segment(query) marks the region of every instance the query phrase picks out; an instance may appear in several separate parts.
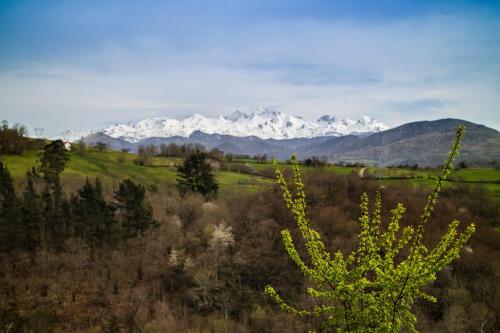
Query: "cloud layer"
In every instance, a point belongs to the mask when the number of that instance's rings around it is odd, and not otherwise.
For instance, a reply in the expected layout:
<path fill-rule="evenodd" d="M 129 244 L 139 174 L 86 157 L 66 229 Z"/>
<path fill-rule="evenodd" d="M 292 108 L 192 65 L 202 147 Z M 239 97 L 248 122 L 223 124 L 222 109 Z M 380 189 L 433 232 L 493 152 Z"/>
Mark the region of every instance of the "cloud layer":
<path fill-rule="evenodd" d="M 449 117 L 462 118 L 500 129 L 500 12 L 497 7 L 476 3 L 421 2 L 417 5 L 383 3 L 370 7 L 318 1 L 236 1 L 229 5 L 215 1 L 166 4 L 151 1 L 106 3 L 88 1 L 44 2 L 0 2 L 0 118 L 46 128 L 48 134 L 70 129 L 102 127 L 107 124 L 158 116 L 182 117 L 196 112 L 209 116 L 229 113 L 236 109 L 248 109 L 263 105 L 277 105 L 282 111 L 312 119 L 325 113 L 354 118 L 366 114 L 394 126 L 408 121 Z"/>

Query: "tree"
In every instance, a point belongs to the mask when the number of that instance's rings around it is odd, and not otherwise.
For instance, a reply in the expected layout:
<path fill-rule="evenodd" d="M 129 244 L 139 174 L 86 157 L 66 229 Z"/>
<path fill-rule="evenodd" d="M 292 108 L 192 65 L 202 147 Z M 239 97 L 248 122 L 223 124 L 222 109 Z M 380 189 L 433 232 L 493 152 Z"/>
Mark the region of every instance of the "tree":
<path fill-rule="evenodd" d="M 402 328 L 415 333 L 416 316 L 410 311 L 415 299 L 420 298 L 430 301 L 437 301 L 434 297 L 425 293 L 422 288 L 435 280 L 438 273 L 459 256 L 462 247 L 474 232 L 474 224 L 469 225 L 461 234 L 457 232 L 459 221 L 453 221 L 448 225 L 448 229 L 434 249 L 428 249 L 423 243 L 424 230 L 433 210 L 443 183 L 452 168 L 452 164 L 458 153 L 464 130 L 462 126 L 457 128 L 456 137 L 442 173 L 428 198 L 419 222 L 415 227 L 406 226 L 399 237 L 397 236 L 405 209 L 400 203 L 391 211 L 392 215 L 387 228 L 381 228 L 381 194 L 377 194 L 373 211 L 370 217 L 368 197 L 365 192 L 361 198 L 361 209 L 359 241 L 358 248 L 346 257 L 339 251 L 332 256 L 326 249 L 319 233 L 313 229 L 306 215 L 306 198 L 300 172 L 295 157 L 292 157 L 296 195 L 292 196 L 284 177 L 276 163 L 277 181 L 282 190 L 284 201 L 294 217 L 305 243 L 310 262 L 303 261 L 292 239 L 291 232 L 286 229 L 281 232 L 285 250 L 304 275 L 314 283 L 306 292 L 311 296 L 325 302 L 309 310 L 300 310 L 286 303 L 271 285 L 266 286 L 265 293 L 273 298 L 283 310 L 299 316 L 318 318 L 321 322 L 321 328 L 341 332 L 399 332 Z"/>
<path fill-rule="evenodd" d="M 145 145 L 140 145 L 138 148 L 138 156 L 134 161 L 135 164 L 143 166 L 146 165 L 150 164 L 149 160 L 156 155 L 157 155 L 157 148 L 155 145 L 151 144 L 149 145 L 143 146 Z"/>
<path fill-rule="evenodd" d="M 12 178 L 7 168 L 0 161 L 0 251 L 11 251 L 21 246 L 20 241 L 23 234 L 21 219 L 21 209 L 19 200 L 16 195 L 13 184 Z"/>
<path fill-rule="evenodd" d="M 25 136 L 27 132 L 25 125 L 17 124 L 10 128 L 8 122 L 4 120 L 0 126 L 0 154 L 22 154 L 23 150 L 26 148 L 27 140 Z"/>
<path fill-rule="evenodd" d="M 32 171 L 27 171 L 27 183 L 23 194 L 22 209 L 22 219 L 25 232 L 24 237 L 24 248 L 29 251 L 34 251 L 39 244 L 39 237 L 41 222 L 42 224 L 39 197 L 34 187 L 33 175 Z"/>
<path fill-rule="evenodd" d="M 40 170 L 43 174 L 45 182 L 45 187 L 42 193 L 42 200 L 44 204 L 43 214 L 42 214 L 45 226 L 45 235 L 52 237 L 51 244 L 55 247 L 61 247 L 63 238 L 67 224 L 65 209 L 66 203 L 64 199 L 61 182 L 60 181 L 60 175 L 65 169 L 69 156 L 64 144 L 62 140 L 57 140 L 50 143 L 44 147 L 44 151 L 40 160 Z"/>
<path fill-rule="evenodd" d="M 145 198 L 145 188 L 141 185 L 134 183 L 131 179 L 126 179 L 119 184 L 119 188 L 115 193 L 116 206 L 119 216 L 124 237 L 133 237 L 144 232 L 148 228 L 156 224 L 156 222 L 153 218 L 152 208 L 147 202 Z"/>
<path fill-rule="evenodd" d="M 216 161 L 220 161 L 224 160 L 224 152 L 217 148 L 214 148 L 209 151 L 208 155 L 211 159 Z"/>
<path fill-rule="evenodd" d="M 75 150 L 78 155 L 82 156 L 86 155 L 87 151 L 87 146 L 85 142 L 83 136 L 76 144 L 72 150 Z"/>
<path fill-rule="evenodd" d="M 257 162 L 262 163 L 266 163 L 268 158 L 267 154 L 257 154 L 259 155 L 255 155 L 254 158 Z"/>
<path fill-rule="evenodd" d="M 59 176 L 64 170 L 69 159 L 69 155 L 62 140 L 55 140 L 50 143 L 44 147 L 44 151 L 41 158 L 40 163 L 40 171 L 44 174 L 44 178 L 49 184 L 53 186 L 57 183 L 59 183 Z"/>
<path fill-rule="evenodd" d="M 197 192 L 207 197 L 216 195 L 218 190 L 218 185 L 215 180 L 215 176 L 211 167 L 207 160 L 207 153 L 198 150 L 191 154 L 184 160 L 183 165 L 178 168 L 177 181 L 177 185 L 181 193 Z"/>
<path fill-rule="evenodd" d="M 99 141 L 97 143 L 96 141 L 95 148 L 100 152 L 101 152 L 107 149 L 107 144 L 103 142 Z"/>
<path fill-rule="evenodd" d="M 113 313 L 105 323 L 103 328 L 103 332 L 106 333 L 120 333 L 121 331 L 121 327 L 119 318 L 115 315 Z"/>
<path fill-rule="evenodd" d="M 74 214 L 76 219 L 76 228 L 79 234 L 89 243 L 92 248 L 112 243 L 116 239 L 117 229 L 117 225 L 114 216 L 114 208 L 107 204 L 103 196 L 101 182 L 97 177 L 93 185 L 87 178 L 83 187 L 78 192 L 79 197 L 73 205 Z"/>

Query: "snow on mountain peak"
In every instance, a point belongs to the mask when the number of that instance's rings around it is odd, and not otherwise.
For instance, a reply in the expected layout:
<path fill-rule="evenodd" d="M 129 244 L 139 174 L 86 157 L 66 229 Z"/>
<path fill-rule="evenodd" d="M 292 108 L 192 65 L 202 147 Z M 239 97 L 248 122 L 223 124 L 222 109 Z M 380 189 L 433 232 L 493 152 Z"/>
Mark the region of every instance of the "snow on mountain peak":
<path fill-rule="evenodd" d="M 248 119 L 252 117 L 252 114 L 250 114 L 243 112 L 239 110 L 236 110 L 231 114 L 222 118 L 236 122 L 240 120 L 244 120 Z"/>
<path fill-rule="evenodd" d="M 137 142 L 143 139 L 154 137 L 170 137 L 174 136 L 189 137 L 193 132 L 198 131 L 210 134 L 229 135 L 242 137 L 251 136 L 256 136 L 263 139 L 277 139 L 308 138 L 322 136 L 341 136 L 351 134 L 361 134 L 381 131 L 389 128 L 383 124 L 366 116 L 362 117 L 357 121 L 349 119 L 338 119 L 333 116 L 327 115 L 322 116 L 315 122 L 310 122 L 299 117 L 283 113 L 271 107 L 263 107 L 247 113 L 237 110 L 228 116 L 210 117 L 196 114 L 181 120 L 164 117 L 145 119 L 135 123 L 112 125 L 101 131 L 112 137 L 121 139 L 131 142 Z M 77 133 L 66 133 L 65 138 L 75 138 Z"/>
<path fill-rule="evenodd" d="M 326 115 L 326 114 L 322 116 L 316 121 L 319 123 L 326 123 L 330 124 L 336 121 L 336 120 L 335 116 Z"/>

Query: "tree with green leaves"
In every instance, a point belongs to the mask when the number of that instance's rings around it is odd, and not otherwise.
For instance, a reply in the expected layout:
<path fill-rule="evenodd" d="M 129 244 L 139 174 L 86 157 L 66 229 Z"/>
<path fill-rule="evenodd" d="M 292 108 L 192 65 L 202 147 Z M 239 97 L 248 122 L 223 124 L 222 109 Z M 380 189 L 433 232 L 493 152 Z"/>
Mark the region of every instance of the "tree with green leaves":
<path fill-rule="evenodd" d="M 200 150 L 196 150 L 184 159 L 183 165 L 178 168 L 177 179 L 177 185 L 181 193 L 183 194 L 191 192 L 197 192 L 207 197 L 216 196 L 218 189 L 218 185 L 216 182 L 213 170 L 210 164 L 207 160 L 207 154 Z"/>
<path fill-rule="evenodd" d="M 156 224 L 156 222 L 153 217 L 152 207 L 150 206 L 145 197 L 145 190 L 144 186 L 134 183 L 131 179 L 126 179 L 119 184 L 119 188 L 114 192 L 118 216 L 121 223 L 122 233 L 125 238 L 133 237 L 144 232 L 148 228 Z"/>
<path fill-rule="evenodd" d="M 285 249 L 290 257 L 312 284 L 307 291 L 308 295 L 318 300 L 318 304 L 311 309 L 298 309 L 284 301 L 275 289 L 269 285 L 265 287 L 265 293 L 276 301 L 283 310 L 298 316 L 317 318 L 321 324 L 319 328 L 325 331 L 350 332 L 397 332 L 404 330 L 416 333 L 415 324 L 417 320 L 411 309 L 415 299 L 420 298 L 433 302 L 437 301 L 434 297 L 425 293 L 424 287 L 435 280 L 440 271 L 458 257 L 464 244 L 468 241 L 475 229 L 474 224 L 470 224 L 462 233 L 458 232 L 459 222 L 455 220 L 449 224 L 446 232 L 432 250 L 423 244 L 424 231 L 433 211 L 444 181 L 452 169 L 453 161 L 458 154 L 465 128 L 461 125 L 456 132 L 456 137 L 442 172 L 432 192 L 428 197 L 423 212 L 417 225 L 404 227 L 400 233 L 400 222 L 405 212 L 405 207 L 400 202 L 391 212 L 391 217 L 385 228 L 382 224 L 381 213 L 381 196 L 377 194 L 373 210 L 370 215 L 368 195 L 364 193 L 361 198 L 361 208 L 359 242 L 358 248 L 346 257 L 340 250 L 332 254 L 327 251 L 319 233 L 312 228 L 306 213 L 306 197 L 296 157 L 292 157 L 296 194 L 292 195 L 285 178 L 275 162 L 275 166 L 278 184 L 281 188 L 284 201 L 294 217 L 304 241 L 309 260 L 304 261 L 296 248 L 290 231 L 286 229 L 281 232 Z"/>

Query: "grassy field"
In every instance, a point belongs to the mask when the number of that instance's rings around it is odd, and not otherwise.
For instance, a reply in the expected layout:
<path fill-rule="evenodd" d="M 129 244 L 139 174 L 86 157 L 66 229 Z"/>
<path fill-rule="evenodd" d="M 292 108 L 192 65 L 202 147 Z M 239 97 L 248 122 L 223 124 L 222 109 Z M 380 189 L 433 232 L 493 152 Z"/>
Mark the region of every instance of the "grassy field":
<path fill-rule="evenodd" d="M 459 184 L 464 184 L 467 186 L 480 186 L 487 190 L 496 201 L 500 202 L 500 169 L 488 168 L 466 168 L 464 169 L 456 169 L 451 172 L 448 178 L 449 181 L 447 186 Z M 430 187 L 435 183 L 435 179 L 439 176 L 441 170 L 422 170 L 400 169 L 374 168 L 369 167 L 365 173 L 366 176 L 377 178 L 382 183 L 396 185 L 402 182 L 411 184 L 415 186 L 421 186 Z"/>
<path fill-rule="evenodd" d="M 326 171 L 344 175 L 350 174 L 354 172 L 358 172 L 360 168 L 354 167 L 346 167 L 340 166 L 330 165 L 323 168 L 306 167 L 302 167 L 303 173 L 314 172 L 322 172 Z M 269 161 L 264 163 L 253 160 L 237 160 L 232 162 L 226 163 L 230 166 L 246 166 L 256 171 L 274 170 L 272 161 Z M 292 166 L 282 161 L 278 163 L 282 170 L 289 170 Z"/>
<path fill-rule="evenodd" d="M 174 186 L 176 178 L 176 168 L 183 160 L 179 158 L 153 157 L 146 166 L 140 166 L 133 163 L 137 156 L 133 154 L 111 151 L 100 152 L 92 151 L 83 156 L 70 152 L 70 160 L 67 167 L 62 176 L 62 180 L 69 191 L 73 191 L 80 187 L 86 177 L 92 178 L 99 177 L 108 190 L 114 189 L 120 181 L 126 178 L 130 178 L 152 189 L 160 189 Z M 245 171 L 228 171 L 218 170 L 216 174 L 221 190 L 243 190 L 254 191 L 273 182 L 272 162 L 261 163 L 254 160 L 236 160 L 226 164 L 231 168 L 240 168 L 245 167 Z M 370 167 L 365 171 L 365 175 L 378 178 L 382 185 L 391 186 L 396 186 L 403 183 L 415 186 L 431 187 L 434 183 L 434 179 L 439 175 L 440 170 L 420 170 L 376 168 Z M 500 170 L 491 168 L 469 168 L 454 170 L 449 177 L 450 181 L 447 186 L 456 183 L 485 187 L 494 199 L 500 202 Z M 0 160 L 7 166 L 19 185 L 23 184 L 26 171 L 37 165 L 40 152 L 28 151 L 21 155 L 0 155 Z M 361 170 L 357 167 L 328 166 L 323 168 L 302 167 L 303 173 L 328 172 L 343 175 L 356 174 Z M 280 165 L 284 171 L 290 169 L 290 165 L 280 161 Z M 258 175 L 262 171 L 266 171 L 266 179 Z"/>
<path fill-rule="evenodd" d="M 489 182 L 491 183 L 500 182 L 500 169 L 488 168 L 467 168 L 465 169 L 456 169 L 452 171 L 449 177 L 449 181 L 478 182 Z M 397 169 L 379 168 L 369 167 L 365 173 L 366 175 L 378 178 L 393 178 L 406 177 L 410 178 L 414 177 L 425 178 L 435 178 L 440 174 L 440 170 L 437 169 L 425 170 Z"/>
<path fill-rule="evenodd" d="M 133 163 L 137 156 L 133 154 L 110 151 L 104 152 L 89 152 L 83 156 L 70 152 L 70 160 L 62 176 L 63 183 L 72 190 L 80 187 L 87 177 L 92 178 L 99 177 L 105 186 L 113 188 L 123 179 L 129 178 L 150 188 L 175 185 L 176 176 L 176 167 L 182 160 L 178 158 L 155 157 L 151 161 L 151 165 L 145 166 L 140 166 Z M 222 190 L 228 187 L 235 187 L 246 190 L 255 190 L 272 182 L 261 177 L 225 171 L 217 171 L 216 176 Z M 26 171 L 38 165 L 39 152 L 28 151 L 21 155 L 0 155 L 0 161 L 6 165 L 17 182 L 22 182 Z"/>

